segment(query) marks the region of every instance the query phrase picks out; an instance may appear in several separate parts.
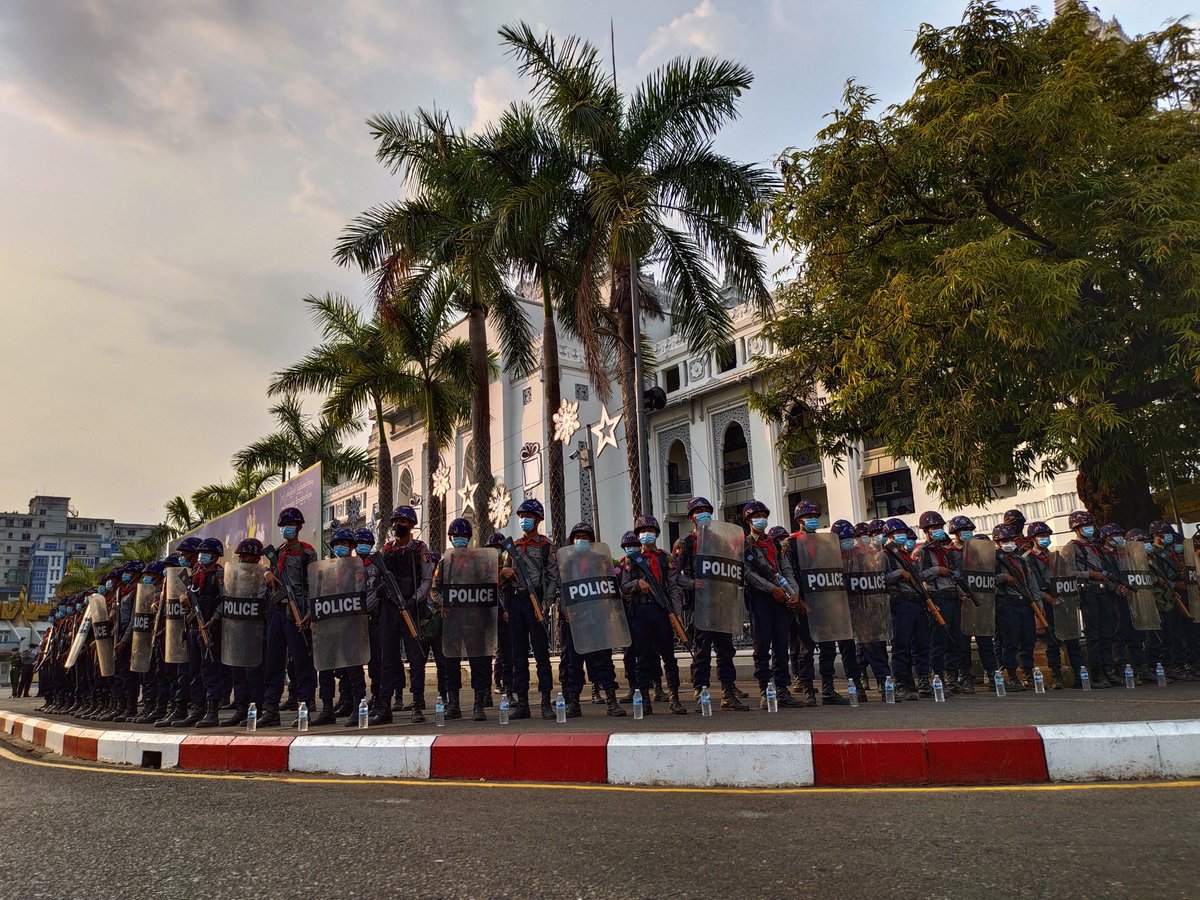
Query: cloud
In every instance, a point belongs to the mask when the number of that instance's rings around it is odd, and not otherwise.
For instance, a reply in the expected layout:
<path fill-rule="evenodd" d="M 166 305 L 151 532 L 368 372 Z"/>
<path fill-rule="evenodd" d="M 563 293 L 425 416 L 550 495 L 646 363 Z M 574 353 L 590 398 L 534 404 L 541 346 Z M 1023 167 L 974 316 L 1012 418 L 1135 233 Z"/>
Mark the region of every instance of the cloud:
<path fill-rule="evenodd" d="M 693 10 L 675 19 L 651 33 L 638 60 L 639 66 L 646 66 L 680 54 L 695 53 L 709 55 L 728 52 L 733 43 L 732 38 L 741 31 L 741 20 L 730 16 L 719 10 L 712 0 L 703 0 Z"/>
<path fill-rule="evenodd" d="M 516 74 L 506 67 L 494 67 L 486 74 L 476 78 L 473 83 L 471 99 L 472 117 L 467 130 L 472 133 L 477 132 L 491 122 L 495 121 L 510 104 L 528 98 L 528 84 L 521 81 Z"/>

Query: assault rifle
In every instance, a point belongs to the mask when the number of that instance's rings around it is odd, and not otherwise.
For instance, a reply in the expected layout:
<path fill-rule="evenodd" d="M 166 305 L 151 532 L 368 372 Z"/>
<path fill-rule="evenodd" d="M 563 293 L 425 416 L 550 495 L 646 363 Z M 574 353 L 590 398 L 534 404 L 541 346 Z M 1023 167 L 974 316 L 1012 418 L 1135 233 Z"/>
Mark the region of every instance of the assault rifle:
<path fill-rule="evenodd" d="M 885 546 L 884 552 L 899 565 L 901 569 L 909 575 L 909 582 L 924 602 L 926 610 L 936 623 L 943 627 L 950 634 L 948 626 L 938 607 L 921 580 L 919 574 L 911 563 L 895 552 L 893 548 Z"/>
<path fill-rule="evenodd" d="M 667 613 L 669 621 L 678 639 L 688 652 L 694 657 L 695 652 L 677 615 L 674 611 L 669 600 L 663 592 L 661 587 L 646 564 L 644 557 L 640 555 L 632 558 L 632 562 L 636 565 L 649 585 L 655 602 L 663 608 Z"/>
<path fill-rule="evenodd" d="M 384 592 L 400 614 L 410 635 L 414 640 L 418 640 L 418 633 L 414 622 L 406 606 L 402 592 L 392 573 L 387 569 L 380 551 L 374 551 L 367 557 L 376 569 L 385 588 Z"/>
<path fill-rule="evenodd" d="M 1014 583 L 1017 587 L 1018 592 L 1022 594 L 1030 606 L 1039 625 L 1046 631 L 1050 632 L 1050 626 L 1045 616 L 1040 603 L 1029 588 L 1027 583 L 1019 568 L 1009 556 L 1003 556 L 1002 560 L 1010 571 Z"/>
<path fill-rule="evenodd" d="M 300 614 L 294 588 L 289 579 L 286 572 L 278 572 L 279 550 L 272 545 L 267 545 L 263 550 L 263 555 L 271 564 L 272 575 L 278 573 L 278 579 L 283 587 L 294 623 L 303 636 L 311 653 L 311 638 L 301 626 L 302 618 Z"/>
<path fill-rule="evenodd" d="M 519 552 L 511 538 L 503 536 L 501 545 L 513 562 L 513 566 L 524 589 L 528 595 L 533 609 L 535 620 L 539 623 L 543 624 L 549 635 L 549 624 L 545 621 L 545 617 L 533 586 L 533 580 L 527 568 L 524 556 Z"/>

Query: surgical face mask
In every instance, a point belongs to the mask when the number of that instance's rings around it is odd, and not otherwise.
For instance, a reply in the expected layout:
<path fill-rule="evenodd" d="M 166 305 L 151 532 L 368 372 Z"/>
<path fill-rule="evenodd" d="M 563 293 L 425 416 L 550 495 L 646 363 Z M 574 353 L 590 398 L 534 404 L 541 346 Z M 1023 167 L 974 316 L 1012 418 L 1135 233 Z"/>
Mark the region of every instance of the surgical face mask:
<path fill-rule="evenodd" d="M 99 594 L 104 595 L 107 593 L 107 589 L 104 585 L 100 585 L 97 589 Z"/>
<path fill-rule="evenodd" d="M 366 556 L 370 554 L 373 548 L 373 545 L 367 544 L 357 544 L 356 549 L 359 556 Z"/>
<path fill-rule="evenodd" d="M 200 553 L 198 558 L 201 565 L 207 565 L 211 563 L 213 558 L 212 554 L 208 553 Z"/>
<path fill-rule="evenodd" d="M 752 527 L 757 531 L 762 532 L 766 529 L 768 522 L 767 518 L 755 518 L 751 520 Z"/>
<path fill-rule="evenodd" d="M 965 543 L 966 542 L 973 539 L 974 535 L 974 532 L 970 530 L 963 530 L 959 532 L 959 540 Z"/>
<path fill-rule="evenodd" d="M 857 542 L 853 539 L 841 539 L 841 545 L 842 549 L 847 551 L 852 550 L 855 546 Z"/>
<path fill-rule="evenodd" d="M 149 585 L 153 585 L 153 576 L 145 575 L 142 579 L 142 584 Z"/>
<path fill-rule="evenodd" d="M 1162 533 L 1162 540 L 1164 544 L 1169 544 L 1173 543 L 1174 539 L 1174 533 Z"/>
<path fill-rule="evenodd" d="M 185 567 L 189 566 L 189 562 L 184 554 L 178 554 L 177 561 L 180 566 Z"/>
<path fill-rule="evenodd" d="M 461 536 L 455 536 L 451 538 L 451 543 L 454 548 L 462 549 L 467 547 L 470 539 L 468 537 L 459 535 Z"/>
<path fill-rule="evenodd" d="M 1126 542 L 1124 536 L 1114 535 L 1112 538 L 1112 542 L 1115 547 L 1119 548 L 1124 546 Z"/>
<path fill-rule="evenodd" d="M 899 532 L 889 537 L 891 541 L 896 547 L 904 547 L 906 540 L 905 536 Z"/>
<path fill-rule="evenodd" d="M 583 549 L 589 549 L 593 543 L 589 539 L 583 538 L 579 538 L 574 541 L 574 546 Z"/>
<path fill-rule="evenodd" d="M 1016 544 L 1013 542 L 1005 542 L 1000 545 L 1002 550 L 1008 553 L 1013 553 L 1016 549 Z"/>
<path fill-rule="evenodd" d="M 1152 553 L 1154 549 L 1153 543 L 1144 543 L 1144 549 L 1147 554 Z"/>
<path fill-rule="evenodd" d="M 640 543 L 643 545 L 652 545 L 655 543 L 657 536 L 654 532 L 646 531 L 638 534 Z"/>
<path fill-rule="evenodd" d="M 345 558 L 350 556 L 350 548 L 344 545 L 337 545 L 332 548 L 333 554 L 336 558 Z"/>
<path fill-rule="evenodd" d="M 915 547 L 916 543 L 915 539 L 905 539 L 905 550 L 912 551 Z"/>
<path fill-rule="evenodd" d="M 935 541 L 945 541 L 948 535 L 944 529 L 939 528 L 933 530 L 931 533 L 931 539 Z"/>
<path fill-rule="evenodd" d="M 285 539 L 290 540 L 294 539 L 298 533 L 298 526 L 282 526 L 282 534 Z"/>
<path fill-rule="evenodd" d="M 411 531 L 411 525 L 404 523 L 395 523 L 392 527 L 393 534 L 398 537 L 408 536 Z"/>
<path fill-rule="evenodd" d="M 532 517 L 524 517 L 519 520 L 519 523 L 522 531 L 527 533 L 533 531 L 536 523 Z"/>
<path fill-rule="evenodd" d="M 805 530 L 811 533 L 817 531 L 820 526 L 819 518 L 806 518 L 803 523 Z"/>
<path fill-rule="evenodd" d="M 638 556 L 640 552 L 640 548 L 634 546 L 631 546 L 623 548 L 626 556 L 632 558 Z"/>
<path fill-rule="evenodd" d="M 1040 548 L 1044 549 L 1048 549 L 1052 543 L 1052 539 L 1047 536 L 1041 536 L 1037 538 L 1037 543 Z"/>
<path fill-rule="evenodd" d="M 702 525 L 706 523 L 711 522 L 713 518 L 713 514 L 710 512 L 704 511 L 706 512 L 700 512 L 696 514 L 694 519 L 697 525 Z"/>
<path fill-rule="evenodd" d="M 881 534 L 876 534 L 871 539 L 876 546 L 882 546 L 886 540 L 885 535 Z"/>
<path fill-rule="evenodd" d="M 1082 533 L 1084 538 L 1090 539 L 1094 538 L 1095 534 L 1095 527 L 1090 525 L 1082 527 Z"/>
<path fill-rule="evenodd" d="M 122 573 L 122 583 L 130 583 L 132 580 L 132 573 Z"/>

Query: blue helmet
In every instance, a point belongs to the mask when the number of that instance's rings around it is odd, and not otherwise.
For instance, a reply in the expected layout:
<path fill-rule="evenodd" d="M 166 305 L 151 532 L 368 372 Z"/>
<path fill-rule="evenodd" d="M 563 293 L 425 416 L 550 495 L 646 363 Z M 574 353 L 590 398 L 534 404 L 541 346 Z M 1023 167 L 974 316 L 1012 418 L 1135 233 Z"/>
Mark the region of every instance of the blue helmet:
<path fill-rule="evenodd" d="M 496 549 L 502 549 L 508 539 L 505 535 L 496 531 L 488 541 L 486 545 L 488 547 Z"/>
<path fill-rule="evenodd" d="M 1003 523 L 995 526 L 992 532 L 992 539 L 996 541 L 1012 541 L 1016 539 L 1017 533 L 1012 526 Z"/>
<path fill-rule="evenodd" d="M 886 528 L 886 524 L 884 520 L 879 518 L 874 518 L 867 525 L 867 533 L 871 536 L 885 533 Z"/>
<path fill-rule="evenodd" d="M 1048 536 L 1053 536 L 1053 531 L 1046 522 L 1038 521 L 1028 522 L 1026 529 L 1026 536 L 1030 539 L 1045 535 Z"/>
<path fill-rule="evenodd" d="M 160 561 L 154 561 L 143 570 L 143 574 L 149 574 L 157 576 L 161 576 L 164 574 L 166 566 L 164 562 Z"/>
<path fill-rule="evenodd" d="M 1108 523 L 1101 527 L 1099 534 L 1102 539 L 1125 534 L 1125 530 L 1119 524 L 1113 523 Z"/>
<path fill-rule="evenodd" d="M 952 534 L 956 534 L 964 530 L 969 530 L 973 531 L 975 528 L 975 522 L 968 517 L 963 515 L 956 515 L 949 521 L 948 531 Z"/>
<path fill-rule="evenodd" d="M 853 527 L 853 532 L 856 537 L 862 537 L 870 534 L 870 528 L 867 522 L 858 522 Z"/>
<path fill-rule="evenodd" d="M 122 571 L 126 571 L 132 573 L 141 573 L 145 568 L 145 563 L 140 560 L 131 560 L 122 566 Z"/>
<path fill-rule="evenodd" d="M 517 516 L 531 515 L 544 520 L 544 507 L 537 499 L 527 499 L 521 503 L 517 510 Z"/>
<path fill-rule="evenodd" d="M 583 535 L 588 541 L 595 541 L 595 533 L 592 526 L 584 522 L 580 522 L 573 527 L 568 536 L 568 541 L 573 542 L 577 535 Z"/>
<path fill-rule="evenodd" d="M 408 505 L 400 505 L 395 508 L 390 516 L 393 523 L 397 521 L 407 521 L 413 525 L 417 524 L 419 520 L 414 508 Z"/>
<path fill-rule="evenodd" d="M 801 499 L 794 508 L 793 513 L 794 519 L 798 521 L 812 517 L 819 517 L 821 514 L 821 505 L 813 500 Z"/>
<path fill-rule="evenodd" d="M 201 543 L 200 551 L 209 553 L 219 557 L 224 555 L 223 542 L 216 538 L 206 538 Z"/>
<path fill-rule="evenodd" d="M 661 534 L 661 528 L 656 517 L 649 515 L 645 515 L 637 518 L 634 524 L 634 531 L 639 532 L 646 530 L 652 530 L 657 534 Z"/>
<path fill-rule="evenodd" d="M 781 525 L 777 525 L 770 528 L 766 533 L 768 537 L 774 540 L 780 540 L 788 537 L 789 533 L 785 527 Z"/>
<path fill-rule="evenodd" d="M 282 510 L 279 515 L 277 521 L 277 526 L 293 525 L 300 526 L 305 524 L 304 516 L 298 508 L 293 507 L 289 507 Z"/>
<path fill-rule="evenodd" d="M 350 529 L 341 528 L 334 531 L 330 541 L 330 545 L 341 543 L 355 544 L 356 540 L 354 534 Z"/>
<path fill-rule="evenodd" d="M 1140 541 L 1145 542 L 1151 539 L 1149 534 L 1145 531 L 1138 528 L 1134 528 L 1125 533 L 1125 539 L 1130 542 Z"/>
<path fill-rule="evenodd" d="M 371 529 L 363 528 L 354 532 L 354 540 L 358 543 L 369 543 L 373 545 L 376 539 L 375 534 Z"/>
<path fill-rule="evenodd" d="M 694 513 L 702 511 L 714 512 L 714 508 L 711 502 L 706 498 L 701 496 L 697 496 L 688 501 L 687 508 L 687 514 L 690 518 Z"/>
<path fill-rule="evenodd" d="M 919 518 L 919 528 L 923 530 L 931 530 L 944 527 L 946 523 L 944 519 L 940 513 L 936 511 L 925 511 Z"/>
<path fill-rule="evenodd" d="M 839 537 L 843 539 L 852 539 L 857 536 L 856 527 L 851 523 L 846 520 L 838 520 L 830 526 L 831 531 Z"/>
<path fill-rule="evenodd" d="M 908 525 L 901 518 L 888 518 L 884 524 L 884 533 L 890 535 L 896 532 L 908 532 Z"/>
<path fill-rule="evenodd" d="M 238 543 L 236 550 L 236 555 L 246 555 L 261 556 L 264 548 L 261 542 L 254 538 L 247 538 Z"/>
<path fill-rule="evenodd" d="M 177 553 L 194 553 L 200 550 L 202 542 L 200 538 L 194 536 L 185 538 L 179 543 L 176 549 Z"/>
<path fill-rule="evenodd" d="M 472 537 L 473 531 L 471 524 L 467 519 L 459 517 L 451 521 L 447 530 L 447 535 L 451 537 L 458 536 Z"/>
<path fill-rule="evenodd" d="M 760 514 L 770 516 L 770 509 L 763 503 L 757 500 L 751 500 L 745 504 L 742 510 L 742 516 L 743 520 L 753 515 Z"/>
<path fill-rule="evenodd" d="M 621 547 L 623 548 L 631 546 L 640 546 L 640 541 L 637 535 L 631 531 L 627 531 L 622 536 L 620 542 Z"/>

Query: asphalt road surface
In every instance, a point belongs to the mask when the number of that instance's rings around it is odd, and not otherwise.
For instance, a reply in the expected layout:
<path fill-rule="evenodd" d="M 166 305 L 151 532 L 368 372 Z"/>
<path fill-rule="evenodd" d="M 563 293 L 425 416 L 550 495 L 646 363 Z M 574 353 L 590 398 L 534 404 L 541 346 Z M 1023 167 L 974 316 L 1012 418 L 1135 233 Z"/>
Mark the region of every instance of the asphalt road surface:
<path fill-rule="evenodd" d="M 8 846 L 0 859 L 0 882 L 5 898 L 426 897 L 682 897 L 795 898 L 819 894 L 848 898 L 946 897 L 1196 897 L 1200 892 L 1200 840 L 1195 824 L 1200 785 L 1011 789 L 946 789 L 760 792 L 465 785 L 312 778 L 183 776 L 60 762 L 1 744 L 0 795 Z"/>

